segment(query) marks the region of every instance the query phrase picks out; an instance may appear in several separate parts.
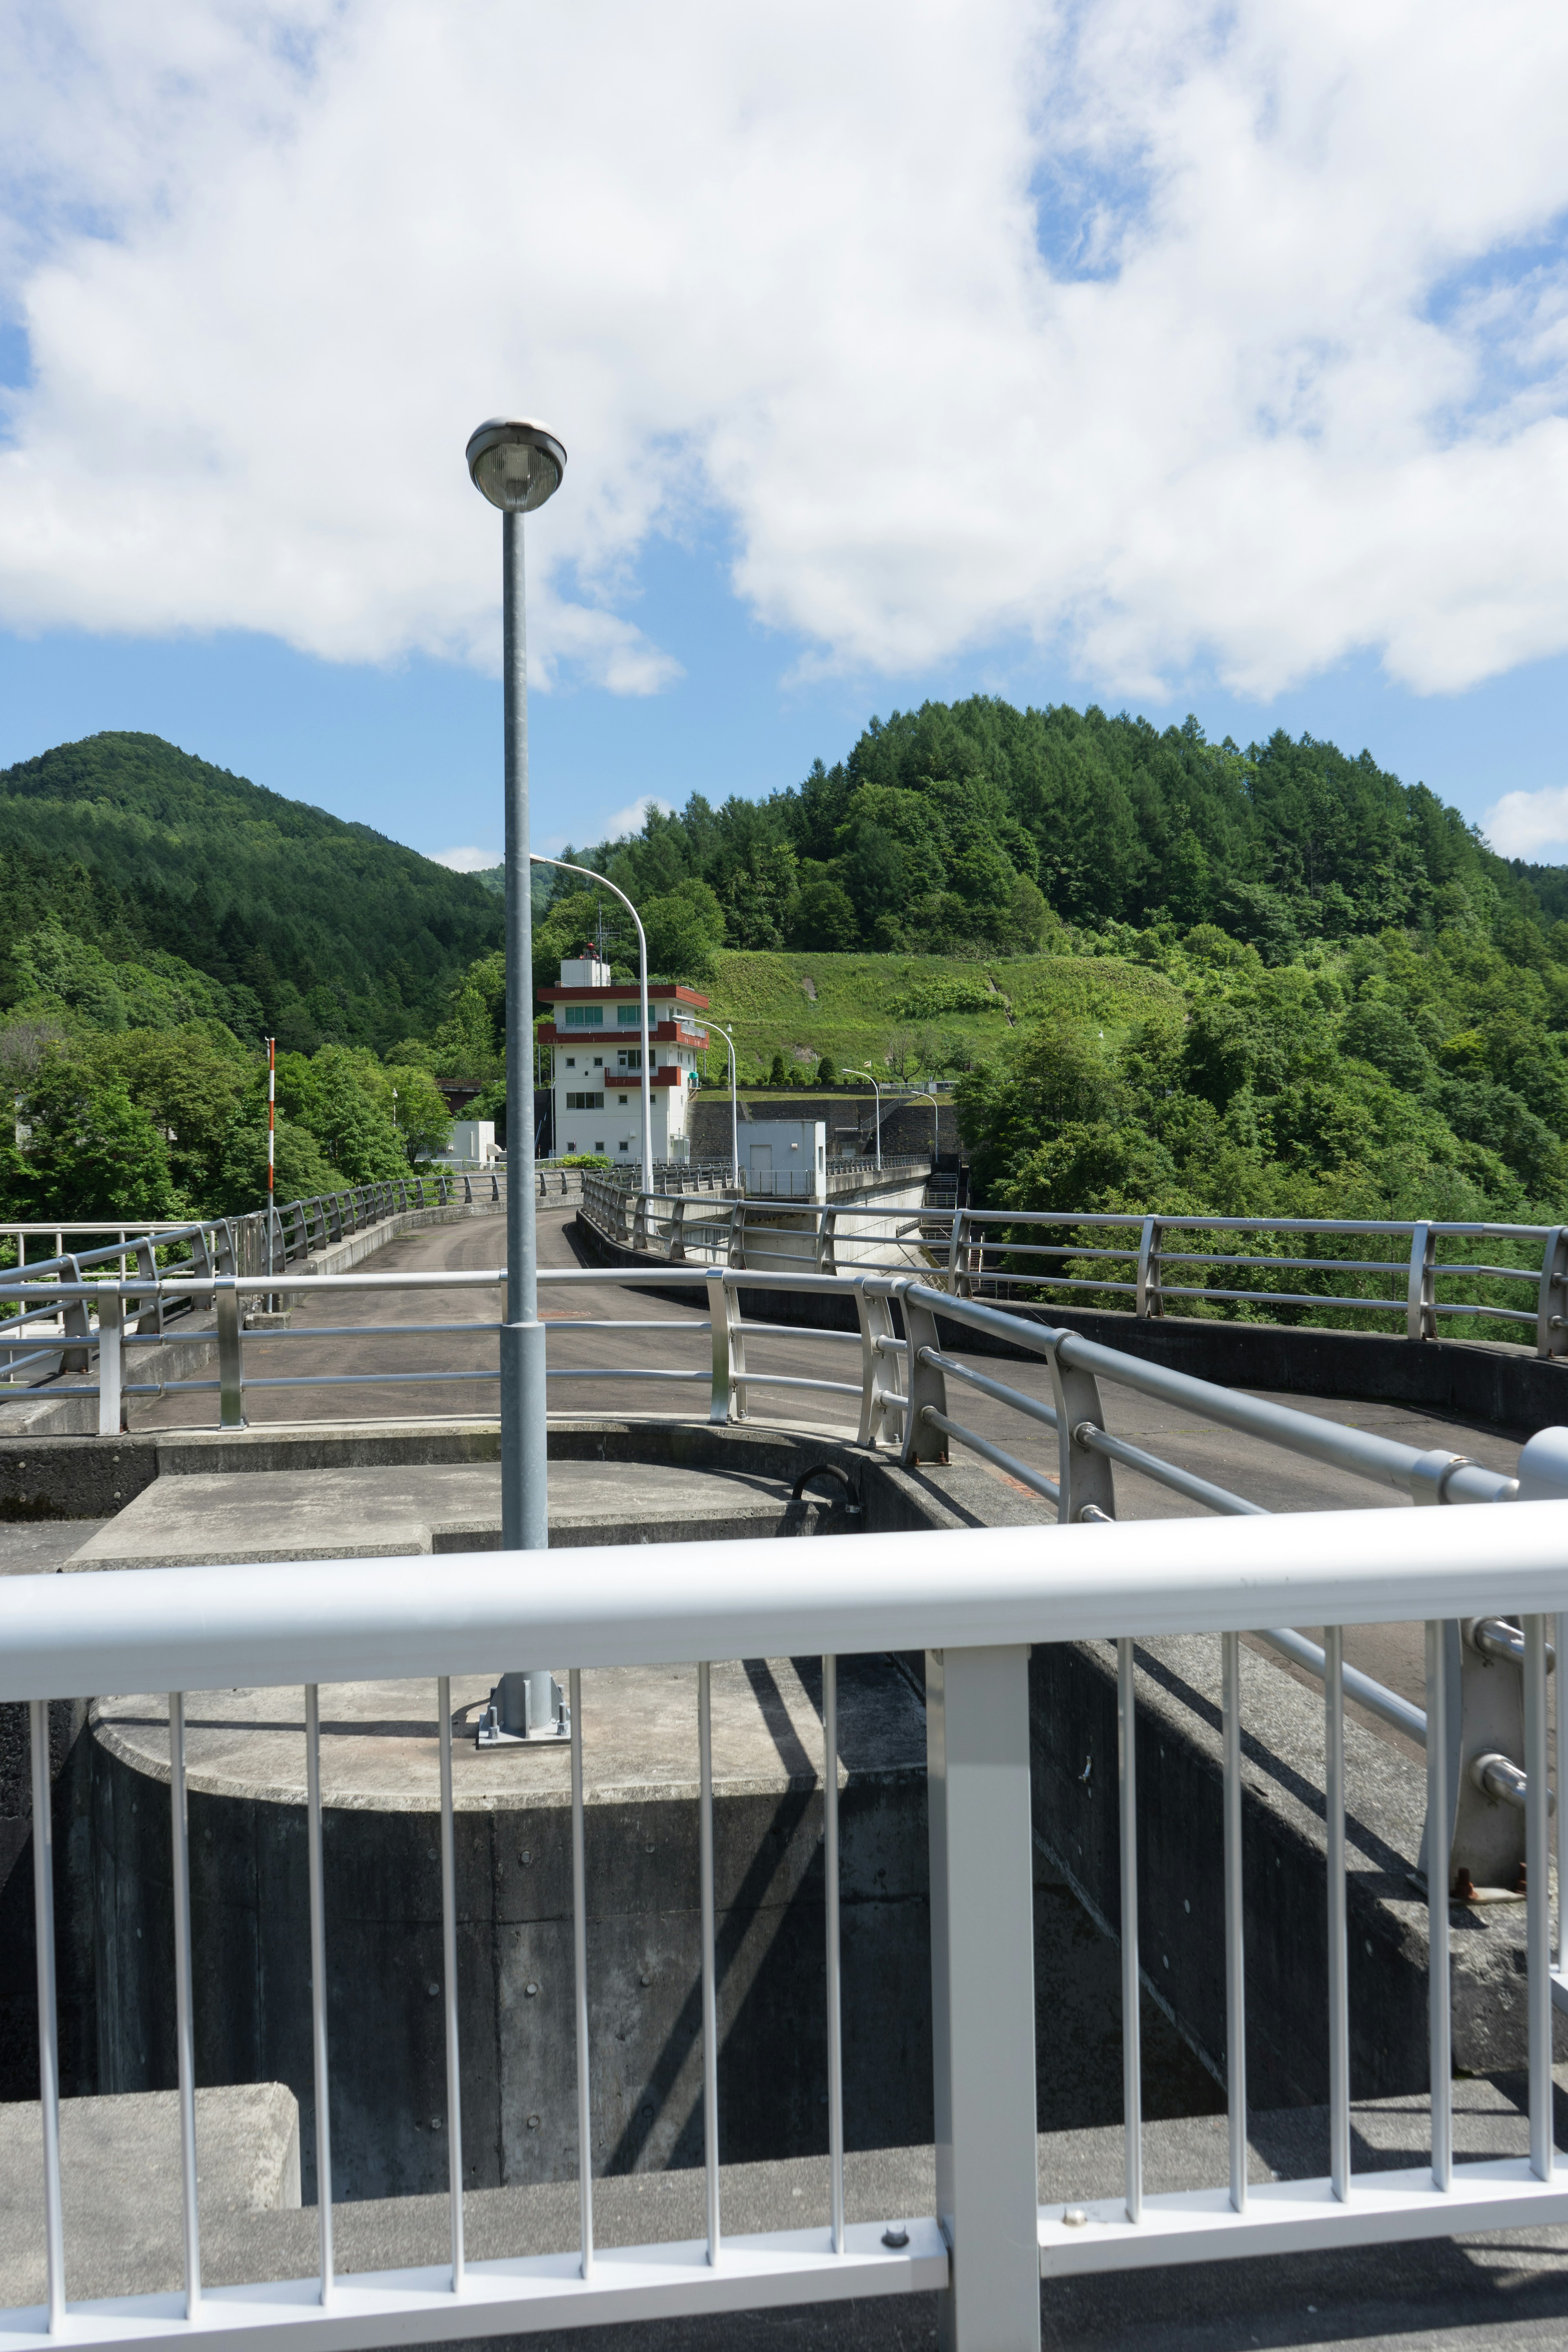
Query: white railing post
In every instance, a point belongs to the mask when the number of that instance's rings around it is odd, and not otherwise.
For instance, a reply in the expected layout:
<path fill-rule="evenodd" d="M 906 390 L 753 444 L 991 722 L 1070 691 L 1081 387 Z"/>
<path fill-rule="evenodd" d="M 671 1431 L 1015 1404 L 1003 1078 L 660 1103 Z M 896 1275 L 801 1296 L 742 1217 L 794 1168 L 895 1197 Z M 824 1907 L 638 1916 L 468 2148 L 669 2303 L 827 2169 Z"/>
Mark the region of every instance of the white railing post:
<path fill-rule="evenodd" d="M 1435 1238 L 1430 1223 L 1419 1222 L 1413 1227 L 1407 1283 L 1406 1336 L 1409 1340 L 1422 1340 L 1436 1337 L 1436 1319 L 1433 1310 L 1435 1302 Z"/>
<path fill-rule="evenodd" d="M 157 1286 L 157 1274 L 154 1244 L 149 1240 L 142 1240 L 134 1245 L 133 1253 L 139 1276 L 144 1279 L 152 1292 L 151 1302 L 141 1302 L 137 1321 L 138 1335 L 149 1329 L 155 1334 L 162 1334 L 163 1328 L 163 1298 Z"/>
<path fill-rule="evenodd" d="M 670 1263 L 682 1263 L 686 1258 L 685 1227 L 686 1199 L 683 1193 L 677 1196 L 673 1203 L 668 1247 L 668 1258 Z"/>
<path fill-rule="evenodd" d="M 740 1270 L 745 1267 L 745 1218 L 746 1202 L 740 1197 L 731 1202 L 731 1211 L 727 1263 L 730 1269 Z"/>
<path fill-rule="evenodd" d="M 1543 1249 L 1538 1300 L 1536 1356 L 1546 1359 L 1568 1354 L 1568 1228 L 1558 1225 L 1548 1230 Z"/>
<path fill-rule="evenodd" d="M 970 1288 L 965 1261 L 965 1236 L 967 1225 L 967 1212 L 955 1204 L 950 1235 L 947 1268 L 948 1288 L 954 1296 L 968 1297 Z"/>
<path fill-rule="evenodd" d="M 81 1343 L 66 1347 L 62 1354 L 61 1368 L 65 1372 L 84 1373 L 89 1370 L 90 1360 L 89 1307 L 86 1298 L 78 1297 L 62 1302 L 61 1326 L 62 1337 Z M 73 1255 L 67 1261 L 69 1281 L 78 1284 L 81 1281 L 79 1265 Z"/>
<path fill-rule="evenodd" d="M 879 1342 L 895 1338 L 889 1299 L 884 1295 L 868 1293 L 863 1278 L 854 1286 L 861 1344 L 862 1385 L 861 1406 L 858 1444 L 874 1446 L 885 1437 L 895 1445 L 901 1441 L 902 1421 L 897 1407 L 880 1400 L 900 1391 L 899 1354 L 883 1351 Z"/>
<path fill-rule="evenodd" d="M 106 1283 L 98 1295 L 99 1401 L 98 1428 L 100 1436 L 117 1436 L 121 1433 L 123 1407 L 122 1391 L 122 1305 L 117 1287 Z"/>
<path fill-rule="evenodd" d="M 712 1370 L 710 1420 L 716 1424 L 746 1418 L 745 1346 L 738 1289 L 725 1279 L 723 1271 L 715 1271 L 707 1277 L 710 1326 Z"/>
<path fill-rule="evenodd" d="M 942 2300 L 942 2352 L 1037 2352 L 1040 2337 L 1028 1680 L 1026 1646 L 927 1652 L 926 1675 L 937 2216 L 952 2251 L 952 2285 Z"/>
<path fill-rule="evenodd" d="M 639 1252 L 646 1250 L 647 1244 L 647 1213 L 649 1202 L 649 1195 L 640 1190 L 636 1195 L 632 1226 L 631 1246 Z"/>
<path fill-rule="evenodd" d="M 220 1390 L 220 1427 L 226 1429 L 244 1428 L 242 1339 L 238 1295 L 233 1276 L 217 1285 L 216 1299 Z"/>
<path fill-rule="evenodd" d="M 818 1211 L 818 1227 L 816 1238 L 816 1272 L 832 1276 L 838 1272 L 836 1249 L 837 1210 L 825 1206 Z"/>
<path fill-rule="evenodd" d="M 1162 1317 L 1163 1312 L 1160 1265 L 1161 1218 L 1152 1215 L 1144 1219 L 1141 1232 L 1136 1276 L 1135 1314 L 1141 1319 Z"/>
<path fill-rule="evenodd" d="M 945 1431 L 926 1422 L 924 1415 L 928 1407 L 946 1416 L 947 1404 L 944 1376 L 938 1369 L 921 1360 L 921 1349 L 938 1349 L 939 1337 L 934 1316 L 929 1308 L 911 1301 L 908 1289 L 900 1289 L 899 1295 L 907 1347 L 905 1388 L 910 1401 L 904 1418 L 901 1455 L 902 1464 L 919 1463 L 945 1464 L 948 1459 L 948 1442 Z"/>
<path fill-rule="evenodd" d="M 213 1270 L 213 1257 L 208 1227 L 200 1224 L 192 1238 L 192 1274 L 197 1277 L 210 1276 Z M 191 1307 L 193 1310 L 212 1306 L 210 1291 L 205 1294 L 197 1293 L 192 1295 Z"/>

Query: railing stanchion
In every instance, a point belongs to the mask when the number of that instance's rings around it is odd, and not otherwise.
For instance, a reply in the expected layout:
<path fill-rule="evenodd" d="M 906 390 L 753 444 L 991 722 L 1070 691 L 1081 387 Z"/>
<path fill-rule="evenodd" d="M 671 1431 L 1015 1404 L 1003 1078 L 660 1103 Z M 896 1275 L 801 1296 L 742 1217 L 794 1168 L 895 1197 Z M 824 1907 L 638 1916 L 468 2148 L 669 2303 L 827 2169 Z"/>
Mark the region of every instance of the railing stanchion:
<path fill-rule="evenodd" d="M 1226 2073 L 1230 2204 L 1238 2213 L 1246 2210 L 1247 2184 L 1247 2122 L 1246 2045 L 1245 1928 L 1240 1758 L 1240 1642 L 1237 1633 L 1222 1634 L 1225 1916 L 1226 2005 Z"/>
<path fill-rule="evenodd" d="M 319 2221 L 321 2305 L 330 2306 L 333 2294 L 332 2190 L 324 1900 L 324 1878 L 321 1780 L 319 1686 L 305 1685 L 308 1858 L 310 1914 L 316 2185 Z"/>
<path fill-rule="evenodd" d="M 721 2246 L 719 2155 L 718 2048 L 712 1777 L 710 1664 L 702 1661 L 699 1665 L 700 1828 L 700 1868 L 703 2081 L 703 2133 L 706 2202 L 707 2257 L 710 2266 L 719 2263 Z"/>
<path fill-rule="evenodd" d="M 823 1656 L 824 1798 L 824 1844 L 827 2086 L 830 2175 L 830 2222 L 834 2252 L 843 2253 L 845 2242 L 844 2134 L 843 2093 L 837 1708 L 836 1656 Z"/>
<path fill-rule="evenodd" d="M 585 1848 L 581 1671 L 574 1667 L 569 1674 L 574 1927 L 574 1956 L 577 2084 L 578 2158 L 581 2257 L 581 2275 L 586 2280 L 592 2276 L 594 2253 L 592 2137 L 592 2090 L 587 1974 Z"/>
<path fill-rule="evenodd" d="M 100 1436 L 118 1436 L 121 1433 L 123 1410 L 122 1303 L 116 1285 L 104 1284 L 97 1297 L 99 1368 L 98 1428 Z"/>
<path fill-rule="evenodd" d="M 216 1286 L 216 1316 L 218 1341 L 220 1391 L 220 1428 L 244 1429 L 243 1344 L 237 1279 L 233 1275 L 220 1278 Z"/>
<path fill-rule="evenodd" d="M 1348 1948 L 1342 1626 L 1324 1629 L 1325 1669 L 1325 1794 L 1326 1798 L 1330 2129 L 1331 2177 L 1334 2197 L 1342 2200 L 1349 2198 L 1351 2179 L 1348 1988 Z"/>
<path fill-rule="evenodd" d="M 1413 1227 L 1408 1267 L 1406 1309 L 1406 1339 L 1415 1341 L 1436 1337 L 1436 1319 L 1435 1312 L 1435 1237 L 1430 1223 L 1418 1221 Z"/>
<path fill-rule="evenodd" d="M 1032 1838 L 1027 1646 L 928 1650 L 926 1666 L 936 2215 L 952 2250 L 952 2302 L 941 2326 L 942 2341 L 962 2352 L 1037 2352 L 1040 2336 Z"/>
<path fill-rule="evenodd" d="M 1548 1772 L 1548 1719 L 1545 1616 L 1536 1613 L 1524 1616 L 1525 1658 L 1526 1882 L 1531 2155 L 1531 2171 L 1543 2181 L 1552 2178 L 1554 2145 L 1550 1893 L 1551 1837 Z M 1568 1671 L 1568 1663 L 1559 1657 L 1558 1672 Z"/>
<path fill-rule="evenodd" d="M 451 2258 L 451 2290 L 456 2295 L 463 2291 L 465 2266 L 458 1981 L 457 1914 L 450 1679 L 443 1676 L 437 1679 L 440 1804 L 440 1867 L 442 1906 L 444 1995 Z"/>
<path fill-rule="evenodd" d="M 731 1322 L 733 1295 L 724 1282 L 721 1273 L 716 1272 L 708 1276 L 706 1285 L 710 1309 L 711 1379 L 710 1423 L 721 1425 L 730 1422 L 733 1402 L 734 1341 Z"/>
<path fill-rule="evenodd" d="M 185 1773 L 184 1694 L 177 1691 L 169 1695 L 172 1845 L 178 2085 L 181 2131 L 185 2313 L 187 2320 L 197 2317 L 202 2304 L 195 2104 L 194 2000 L 187 1793 Z"/>
<path fill-rule="evenodd" d="M 1124 2177 L 1127 2220 L 1135 2224 L 1142 2220 L 1142 2196 L 1141 2087 L 1141 1977 L 1139 1950 L 1135 1698 L 1132 1640 L 1118 1640 L 1118 1747 L 1123 2085 Z"/>
<path fill-rule="evenodd" d="M 1426 1821 L 1425 1857 L 1428 1909 L 1428 2023 L 1431 2115 L 1431 2165 L 1434 2188 L 1446 2192 L 1452 2189 L 1452 2070 L 1448 1835 L 1449 1830 L 1447 1685 L 1444 1627 L 1440 1621 L 1428 1621 L 1425 1626 L 1426 1725 Z"/>
<path fill-rule="evenodd" d="M 55 1930 L 52 1802 L 47 1701 L 34 1700 L 29 1703 L 39 2063 L 48 2333 L 59 2334 L 66 2320 L 59 2130 L 59 2072 Z"/>

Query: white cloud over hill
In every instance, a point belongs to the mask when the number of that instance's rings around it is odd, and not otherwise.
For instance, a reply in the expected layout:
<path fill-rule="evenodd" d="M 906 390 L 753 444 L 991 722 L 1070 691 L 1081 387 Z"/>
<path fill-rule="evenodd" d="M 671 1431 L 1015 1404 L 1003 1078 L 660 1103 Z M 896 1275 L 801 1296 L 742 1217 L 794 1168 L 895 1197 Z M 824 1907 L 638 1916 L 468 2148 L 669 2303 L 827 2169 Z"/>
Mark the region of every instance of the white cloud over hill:
<path fill-rule="evenodd" d="M 495 657 L 500 530 L 462 472 L 470 426 L 508 405 L 552 421 L 571 453 L 564 491 L 530 528 L 534 670 L 647 694 L 677 674 L 635 573 L 649 538 L 714 511 L 731 534 L 736 593 L 825 667 L 898 674 L 1005 638 L 1064 645 L 1107 695 L 1137 694 L 1208 661 L 1236 690 L 1263 696 L 1367 646 L 1416 690 L 1453 689 L 1568 646 L 1567 15 L 1524 0 L 1323 0 L 1312 8 L 1100 0 L 1091 11 L 1006 0 L 895 0 L 521 8 L 512 0 L 162 0 L 157 9 L 42 0 L 0 14 L 0 303 L 25 330 L 31 373 L 0 416 L 0 625 L 157 633 L 246 627 L 331 658 Z"/>

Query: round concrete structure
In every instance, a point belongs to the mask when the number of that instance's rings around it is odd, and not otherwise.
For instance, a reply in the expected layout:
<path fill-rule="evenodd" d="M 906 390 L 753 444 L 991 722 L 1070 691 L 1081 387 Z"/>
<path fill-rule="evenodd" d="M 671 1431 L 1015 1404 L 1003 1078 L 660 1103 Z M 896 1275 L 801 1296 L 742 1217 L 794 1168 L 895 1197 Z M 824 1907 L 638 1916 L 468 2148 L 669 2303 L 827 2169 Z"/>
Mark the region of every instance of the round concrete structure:
<path fill-rule="evenodd" d="M 438 1746 L 435 1682 L 323 1686 L 321 1756 L 335 2197 L 360 2198 L 440 2189 L 447 2179 L 438 1838 Z M 604 1670 L 583 1677 L 595 2168 L 610 2172 L 701 2160 L 696 1670 Z M 807 2153 L 826 2147 L 821 1675 L 815 1660 L 714 1666 L 715 1874 L 719 1920 L 721 2145 L 727 2161 Z M 472 2187 L 572 2177 L 577 2159 L 572 1964 L 569 1757 L 564 1747 L 480 1750 L 463 1736 L 454 1754 L 464 2180 Z M 187 1726 L 197 2068 L 201 2084 L 280 2080 L 300 2098 L 305 2197 L 315 2193 L 302 1692 L 260 1688 L 189 1695 Z M 839 1708 L 847 2128 L 854 2146 L 924 2141 L 931 2135 L 924 1710 L 916 1691 L 892 1660 L 843 1661 Z M 98 1703 L 92 1714 L 100 2082 L 106 2091 L 164 2088 L 175 2080 L 166 1700 L 132 1696 Z M 453 1708 L 479 1710 L 489 1679 L 452 1685 Z"/>

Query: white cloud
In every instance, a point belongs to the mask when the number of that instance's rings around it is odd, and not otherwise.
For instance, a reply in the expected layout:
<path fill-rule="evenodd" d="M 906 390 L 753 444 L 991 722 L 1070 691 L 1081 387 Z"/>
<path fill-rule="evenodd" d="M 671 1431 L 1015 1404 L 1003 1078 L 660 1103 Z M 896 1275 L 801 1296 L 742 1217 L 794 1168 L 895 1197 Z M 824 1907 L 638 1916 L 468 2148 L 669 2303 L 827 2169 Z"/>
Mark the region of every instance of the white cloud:
<path fill-rule="evenodd" d="M 667 815 L 674 814 L 674 803 L 658 795 L 646 794 L 602 820 L 598 837 L 608 841 L 640 833 L 651 810 L 657 810 Z"/>
<path fill-rule="evenodd" d="M 501 854 L 500 850 L 473 846 L 457 846 L 426 854 L 431 861 L 460 873 L 469 874 L 492 870 L 501 863 Z"/>
<path fill-rule="evenodd" d="M 1542 852 L 1552 851 L 1554 862 L 1568 856 L 1568 785 L 1509 793 L 1483 814 L 1479 826 L 1496 851 L 1503 856 L 1539 861 Z"/>
<path fill-rule="evenodd" d="M 499 527 L 463 477 L 461 446 L 479 417 L 513 403 L 554 423 L 572 456 L 563 492 L 529 528 L 533 675 L 574 671 L 624 693 L 657 692 L 676 672 L 635 576 L 648 539 L 716 508 L 734 537 L 737 592 L 825 667 L 901 672 L 1007 637 L 1062 642 L 1108 693 L 1136 693 L 1206 660 L 1238 691 L 1265 695 L 1363 647 L 1417 690 L 1448 690 L 1568 646 L 1568 264 L 1551 240 L 1568 203 L 1568 16 L 1522 0 L 1334 0 L 1283 11 L 1260 0 L 971 0 L 961 19 L 936 0 L 791 1 L 520 10 L 511 0 L 169 0 L 153 11 L 64 0 L 0 16 L 0 166 L 10 192 L 0 287 L 27 327 L 33 368 L 0 449 L 0 624 L 162 633 L 245 626 L 333 658 L 495 657 Z"/>

